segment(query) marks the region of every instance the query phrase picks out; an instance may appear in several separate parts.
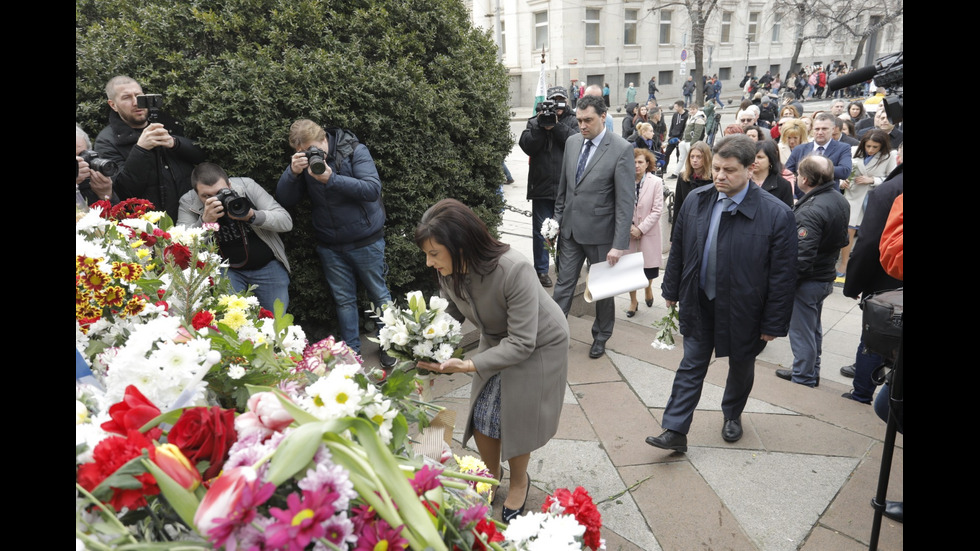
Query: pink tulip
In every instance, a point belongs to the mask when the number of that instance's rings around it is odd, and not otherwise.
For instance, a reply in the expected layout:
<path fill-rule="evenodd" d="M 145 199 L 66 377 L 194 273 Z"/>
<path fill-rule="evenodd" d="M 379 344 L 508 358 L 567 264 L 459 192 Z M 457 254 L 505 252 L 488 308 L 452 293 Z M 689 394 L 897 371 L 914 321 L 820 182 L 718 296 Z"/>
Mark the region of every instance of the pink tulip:
<path fill-rule="evenodd" d="M 210 529 L 217 525 L 219 520 L 230 516 L 232 512 L 236 510 L 245 488 L 254 484 L 258 478 L 256 470 L 251 467 L 239 467 L 225 472 L 215 479 L 199 506 L 194 518 L 194 522 L 201 534 L 205 535 L 209 533 Z"/>
<path fill-rule="evenodd" d="M 258 417 L 262 425 L 273 431 L 281 431 L 288 427 L 294 420 L 292 416 L 288 413 L 276 395 L 270 392 L 261 392 L 250 397 L 247 404 L 249 411 L 254 412 Z"/>

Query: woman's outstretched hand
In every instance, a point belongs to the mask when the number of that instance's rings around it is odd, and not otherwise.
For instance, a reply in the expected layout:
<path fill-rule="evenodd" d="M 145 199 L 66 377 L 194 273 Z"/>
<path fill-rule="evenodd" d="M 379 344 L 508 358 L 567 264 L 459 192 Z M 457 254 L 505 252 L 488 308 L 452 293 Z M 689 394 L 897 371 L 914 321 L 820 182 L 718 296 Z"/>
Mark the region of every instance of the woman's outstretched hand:
<path fill-rule="evenodd" d="M 476 371 L 475 366 L 471 360 L 464 360 L 456 358 L 452 358 L 442 363 L 427 362 L 421 361 L 416 363 L 418 368 L 426 369 L 432 371 L 444 373 L 468 373 Z"/>

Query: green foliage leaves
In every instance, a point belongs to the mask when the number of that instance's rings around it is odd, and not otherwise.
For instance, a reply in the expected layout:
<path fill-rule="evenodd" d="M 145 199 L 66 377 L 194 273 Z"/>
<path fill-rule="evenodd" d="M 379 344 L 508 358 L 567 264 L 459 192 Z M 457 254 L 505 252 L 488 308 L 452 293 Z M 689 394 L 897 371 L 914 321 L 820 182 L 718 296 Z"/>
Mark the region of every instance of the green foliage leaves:
<path fill-rule="evenodd" d="M 272 192 L 292 153 L 287 142 L 288 127 L 297 118 L 311 118 L 325 126 L 351 129 L 373 154 L 381 177 L 387 215 L 388 279 L 393 295 L 414 289 L 433 290 L 434 282 L 412 240 L 413 228 L 426 208 L 440 198 L 454 197 L 475 208 L 493 228 L 500 220 L 500 163 L 512 145 L 508 134 L 505 71 L 495 60 L 495 46 L 485 33 L 472 29 L 460 0 L 217 0 L 124 2 L 120 0 L 76 0 L 76 120 L 93 136 L 104 126 L 108 112 L 104 86 L 113 75 L 126 74 L 140 81 L 146 93 L 164 93 L 165 111 L 184 122 L 186 133 L 232 175 L 250 176 Z M 294 214 L 294 231 L 284 236 L 292 269 L 291 310 L 314 340 L 332 328 L 333 306 L 313 249 L 309 207 L 303 204 Z"/>

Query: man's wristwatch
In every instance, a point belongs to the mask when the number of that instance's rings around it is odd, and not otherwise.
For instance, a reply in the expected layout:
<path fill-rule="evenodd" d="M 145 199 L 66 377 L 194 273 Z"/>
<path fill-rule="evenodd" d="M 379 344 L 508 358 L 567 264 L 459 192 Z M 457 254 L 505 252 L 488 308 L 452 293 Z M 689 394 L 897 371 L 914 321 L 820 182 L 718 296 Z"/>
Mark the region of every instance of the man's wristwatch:
<path fill-rule="evenodd" d="M 253 209 L 253 213 L 251 217 L 247 219 L 246 223 L 247 222 L 250 225 L 254 224 L 255 221 L 257 217 L 257 215 Z"/>

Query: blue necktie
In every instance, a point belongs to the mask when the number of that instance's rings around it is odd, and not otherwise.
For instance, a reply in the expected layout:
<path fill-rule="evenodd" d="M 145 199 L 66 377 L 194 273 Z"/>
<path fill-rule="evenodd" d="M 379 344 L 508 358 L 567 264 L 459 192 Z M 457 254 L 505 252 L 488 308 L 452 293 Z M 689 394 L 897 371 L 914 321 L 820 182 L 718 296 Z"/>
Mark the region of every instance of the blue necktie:
<path fill-rule="evenodd" d="M 576 184 L 580 181 L 584 172 L 589 156 L 590 151 L 592 146 L 591 140 L 586 140 L 585 145 L 580 156 L 577 167 L 576 178 Z"/>
<path fill-rule="evenodd" d="M 709 227 L 708 250 L 704 288 L 705 294 L 709 300 L 714 300 L 716 296 L 716 281 L 717 247 L 718 231 L 722 217 L 728 212 L 734 201 L 730 198 L 726 197 L 721 200 L 721 216 L 718 217 L 717 223 L 713 224 Z"/>

